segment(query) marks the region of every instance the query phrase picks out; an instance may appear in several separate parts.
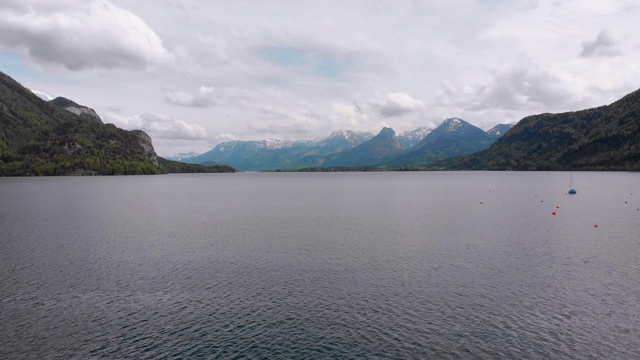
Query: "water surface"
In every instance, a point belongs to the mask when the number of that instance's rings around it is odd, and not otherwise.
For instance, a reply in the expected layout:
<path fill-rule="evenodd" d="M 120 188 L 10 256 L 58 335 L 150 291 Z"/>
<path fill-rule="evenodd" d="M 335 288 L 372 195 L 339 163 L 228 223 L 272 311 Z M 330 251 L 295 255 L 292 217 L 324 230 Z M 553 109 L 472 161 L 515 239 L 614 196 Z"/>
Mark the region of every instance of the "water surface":
<path fill-rule="evenodd" d="M 569 172 L 423 172 L 415 173 L 256 173 L 119 177 L 47 178 L 0 178 L 0 358 L 230 358 L 614 358 L 637 358 L 640 340 L 640 173 L 573 173 L 576 196 L 568 196 Z"/>

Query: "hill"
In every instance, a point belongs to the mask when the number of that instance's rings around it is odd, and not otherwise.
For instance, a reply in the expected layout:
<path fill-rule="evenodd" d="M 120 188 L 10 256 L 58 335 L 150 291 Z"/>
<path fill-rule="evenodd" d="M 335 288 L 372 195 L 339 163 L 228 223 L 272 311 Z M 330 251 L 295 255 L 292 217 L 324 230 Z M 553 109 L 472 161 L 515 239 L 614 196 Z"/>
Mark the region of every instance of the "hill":
<path fill-rule="evenodd" d="M 226 165 L 212 164 L 214 165 L 203 165 L 184 163 L 166 159 L 159 157 L 158 159 L 159 165 L 158 169 L 158 173 L 166 174 L 169 173 L 235 173 L 236 171 L 233 167 Z"/>
<path fill-rule="evenodd" d="M 486 150 L 465 158 L 455 159 L 434 165 L 435 168 L 452 169 L 524 170 L 603 170 L 640 171 L 640 89 L 609 105 L 580 111 L 555 114 L 545 114 L 535 115 L 524 118 Z"/>
<path fill-rule="evenodd" d="M 58 98 L 50 102 L 44 101 L 4 73 L 0 72 L 0 176 L 49 175 L 95 175 L 126 174 L 155 174 L 163 171 L 152 145 L 151 138 L 141 130 L 126 131 L 118 128 L 111 124 L 104 124 L 93 110 L 65 98 Z"/>

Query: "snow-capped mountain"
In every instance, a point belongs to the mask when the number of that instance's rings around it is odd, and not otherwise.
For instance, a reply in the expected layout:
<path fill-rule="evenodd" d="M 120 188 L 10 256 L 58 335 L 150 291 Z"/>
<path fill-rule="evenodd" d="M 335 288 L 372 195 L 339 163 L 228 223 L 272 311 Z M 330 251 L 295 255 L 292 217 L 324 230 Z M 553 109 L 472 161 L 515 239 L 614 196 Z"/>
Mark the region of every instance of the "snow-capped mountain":
<path fill-rule="evenodd" d="M 376 162 L 388 156 L 401 152 L 402 148 L 393 129 L 385 127 L 374 137 L 351 149 L 333 154 L 326 159 L 320 166 L 338 167 L 361 166 L 366 166 Z"/>
<path fill-rule="evenodd" d="M 321 156 L 353 148 L 373 137 L 370 133 L 345 130 L 333 132 L 329 137 L 312 140 L 289 141 L 281 140 L 231 141 L 218 144 L 211 150 L 199 156 L 185 160 L 189 162 L 198 163 L 209 161 L 214 161 L 218 163 L 228 164 L 239 170 L 248 171 L 256 171 L 272 169 L 291 168 L 297 167 L 298 161 L 305 156 Z"/>
<path fill-rule="evenodd" d="M 423 139 L 434 129 L 425 127 L 420 127 L 414 130 L 402 132 L 402 133 L 398 135 L 398 140 L 403 149 L 407 149 L 412 147 L 419 143 Z"/>
<path fill-rule="evenodd" d="M 516 121 L 512 123 L 508 124 L 498 124 L 493 127 L 487 131 L 487 135 L 488 134 L 495 137 L 500 137 L 503 135 L 514 126 L 516 125 Z"/>
<path fill-rule="evenodd" d="M 487 148 L 494 142 L 496 138 L 487 134 L 481 129 L 459 118 L 449 118 L 431 132 L 422 140 L 412 148 L 404 152 L 395 158 L 390 160 L 387 164 L 393 167 L 409 167 L 420 166 L 433 161 L 450 157 L 466 155 Z"/>
<path fill-rule="evenodd" d="M 241 171 L 255 171 L 281 169 L 290 169 L 343 166 L 365 166 L 377 164 L 388 164 L 394 166 L 410 166 L 443 158 L 468 154 L 489 146 L 497 137 L 489 134 L 459 118 L 450 118 L 434 129 L 425 127 L 421 127 L 411 131 L 406 131 L 397 136 L 392 128 L 386 128 L 374 137 L 371 133 L 346 130 L 335 131 L 327 137 L 312 140 L 292 141 L 279 140 L 231 141 L 220 143 L 211 150 L 201 155 L 182 159 L 183 162 L 198 163 L 212 162 L 229 165 Z"/>
<path fill-rule="evenodd" d="M 184 162 L 184 161 L 198 156 L 202 154 L 198 153 L 191 151 L 192 152 L 184 153 L 179 153 L 174 155 L 170 157 L 165 157 L 166 159 L 176 161 L 180 161 Z"/>
<path fill-rule="evenodd" d="M 318 147 L 325 148 L 325 153 L 329 153 L 352 148 L 372 138 L 372 134 L 368 132 L 360 132 L 349 130 L 338 130 L 327 137 L 314 140 L 313 146 Z"/>

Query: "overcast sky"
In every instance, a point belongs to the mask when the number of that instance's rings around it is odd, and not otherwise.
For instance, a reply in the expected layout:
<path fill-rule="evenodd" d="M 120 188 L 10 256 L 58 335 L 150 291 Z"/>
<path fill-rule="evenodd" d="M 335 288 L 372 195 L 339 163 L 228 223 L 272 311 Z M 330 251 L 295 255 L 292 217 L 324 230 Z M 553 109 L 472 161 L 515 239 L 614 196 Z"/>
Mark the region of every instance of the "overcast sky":
<path fill-rule="evenodd" d="M 607 104 L 640 87 L 640 0 L 462 0 L 458 1 L 398 0 L 282 0 L 278 1 L 140 0 L 2 0 L 0 7 L 0 69 L 42 97 L 63 96 L 96 110 L 103 120 L 125 129 L 142 129 L 150 135 L 159 156 L 189 151 L 205 152 L 224 140 L 282 139 L 288 140 L 320 138 L 340 129 L 379 132 L 384 125 L 400 132 L 423 126 L 436 126 L 449 117 L 460 117 L 485 130 L 498 123 L 510 123 L 535 113 L 572 111 Z"/>

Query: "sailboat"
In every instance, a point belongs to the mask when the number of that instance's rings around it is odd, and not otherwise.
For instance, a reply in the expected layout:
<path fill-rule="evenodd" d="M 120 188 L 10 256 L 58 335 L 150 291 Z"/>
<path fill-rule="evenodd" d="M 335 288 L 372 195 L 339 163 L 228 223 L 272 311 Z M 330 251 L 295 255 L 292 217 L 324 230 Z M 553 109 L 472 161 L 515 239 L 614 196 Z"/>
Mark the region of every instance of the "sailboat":
<path fill-rule="evenodd" d="M 578 192 L 573 187 L 573 173 L 571 170 L 571 177 L 570 189 L 567 194 L 574 195 Z"/>

